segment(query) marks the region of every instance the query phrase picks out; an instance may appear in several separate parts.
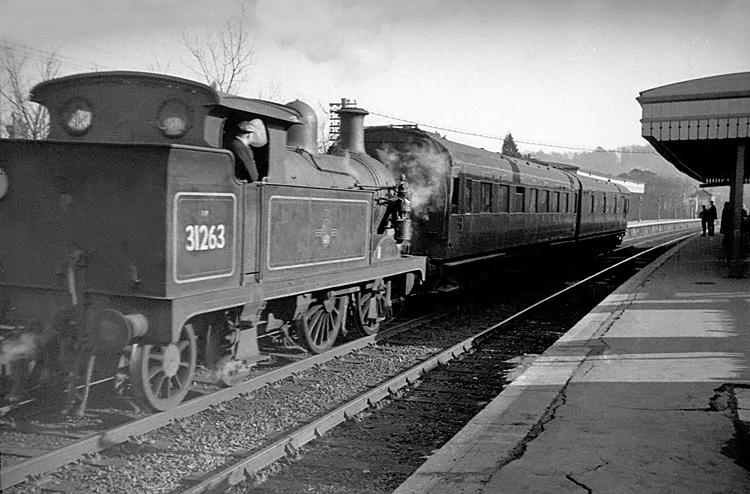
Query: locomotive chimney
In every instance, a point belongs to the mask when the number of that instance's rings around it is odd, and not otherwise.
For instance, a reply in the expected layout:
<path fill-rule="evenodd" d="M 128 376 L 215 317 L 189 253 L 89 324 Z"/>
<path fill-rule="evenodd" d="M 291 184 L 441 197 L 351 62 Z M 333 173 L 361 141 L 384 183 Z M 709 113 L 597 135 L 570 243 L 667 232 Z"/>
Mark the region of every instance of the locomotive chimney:
<path fill-rule="evenodd" d="M 365 153 L 364 138 L 364 117 L 369 114 L 366 110 L 351 106 L 347 106 L 348 100 L 343 99 L 341 108 L 338 111 L 340 119 L 340 138 L 339 146 L 341 150 L 345 150 L 350 152 Z"/>
<path fill-rule="evenodd" d="M 287 145 L 294 148 L 300 148 L 310 153 L 317 153 L 317 135 L 318 125 L 317 116 L 312 108 L 301 100 L 296 100 L 285 105 L 298 111 L 302 117 L 302 123 L 291 126 L 287 133 Z"/>

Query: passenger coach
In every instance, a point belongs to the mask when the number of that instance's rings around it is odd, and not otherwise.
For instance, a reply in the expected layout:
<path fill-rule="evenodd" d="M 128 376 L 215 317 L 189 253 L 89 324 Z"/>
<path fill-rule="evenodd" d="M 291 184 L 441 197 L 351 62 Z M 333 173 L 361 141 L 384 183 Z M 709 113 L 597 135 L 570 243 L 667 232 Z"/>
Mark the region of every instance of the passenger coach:
<path fill-rule="evenodd" d="M 429 257 L 432 268 L 451 267 L 479 260 L 537 252 L 554 247 L 585 245 L 597 249 L 607 249 L 616 246 L 624 236 L 629 202 L 629 191 L 620 185 L 575 174 L 575 167 L 558 167 L 532 160 L 520 159 L 457 143 L 413 126 L 383 126 L 366 128 L 365 139 L 367 152 L 385 164 L 395 174 L 404 174 L 413 194 L 413 225 L 412 252 Z"/>

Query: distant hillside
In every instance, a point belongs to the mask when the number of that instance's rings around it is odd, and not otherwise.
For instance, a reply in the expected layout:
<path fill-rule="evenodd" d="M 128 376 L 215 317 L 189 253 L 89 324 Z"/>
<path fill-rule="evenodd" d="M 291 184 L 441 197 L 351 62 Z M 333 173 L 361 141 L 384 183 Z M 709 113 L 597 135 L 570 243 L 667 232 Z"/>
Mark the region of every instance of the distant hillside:
<path fill-rule="evenodd" d="M 548 153 L 540 150 L 531 153 L 535 158 L 545 161 L 565 163 L 577 166 L 585 170 L 611 176 L 616 176 L 628 173 L 635 169 L 650 171 L 658 175 L 666 177 L 685 176 L 676 170 L 670 163 L 663 158 L 649 145 L 639 146 L 632 146 L 619 148 L 613 153 L 600 148 L 592 152 L 568 152 L 560 153 L 554 152 Z"/>

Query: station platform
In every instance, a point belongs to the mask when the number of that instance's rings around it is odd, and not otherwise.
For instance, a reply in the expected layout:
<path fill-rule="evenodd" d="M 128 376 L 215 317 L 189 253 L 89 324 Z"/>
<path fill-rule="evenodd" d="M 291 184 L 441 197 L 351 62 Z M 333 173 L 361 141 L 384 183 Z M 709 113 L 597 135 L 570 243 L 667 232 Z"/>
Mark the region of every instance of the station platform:
<path fill-rule="evenodd" d="M 542 355 L 481 412 L 397 489 L 394 494 L 560 493 L 750 493 L 750 468 L 743 439 L 747 441 L 747 423 L 750 419 L 750 279 L 729 279 L 721 247 L 721 236 L 708 237 L 695 236 L 683 242 L 622 285 Z"/>

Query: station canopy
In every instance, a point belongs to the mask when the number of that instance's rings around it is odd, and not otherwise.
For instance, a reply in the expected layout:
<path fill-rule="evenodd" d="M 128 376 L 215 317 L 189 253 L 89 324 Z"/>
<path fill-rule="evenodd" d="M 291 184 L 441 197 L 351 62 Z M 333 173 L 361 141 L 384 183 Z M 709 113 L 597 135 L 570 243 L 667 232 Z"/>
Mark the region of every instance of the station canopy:
<path fill-rule="evenodd" d="M 730 181 L 737 162 L 737 145 L 750 138 L 750 71 L 690 80 L 663 86 L 641 92 L 637 100 L 643 109 L 642 124 L 642 135 L 659 153 L 679 170 L 707 186 L 730 185 Z M 744 175 L 746 183 L 750 183 L 750 166 L 746 158 Z"/>

